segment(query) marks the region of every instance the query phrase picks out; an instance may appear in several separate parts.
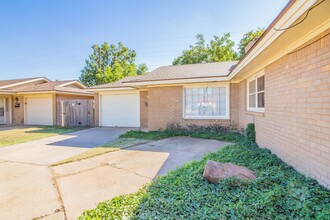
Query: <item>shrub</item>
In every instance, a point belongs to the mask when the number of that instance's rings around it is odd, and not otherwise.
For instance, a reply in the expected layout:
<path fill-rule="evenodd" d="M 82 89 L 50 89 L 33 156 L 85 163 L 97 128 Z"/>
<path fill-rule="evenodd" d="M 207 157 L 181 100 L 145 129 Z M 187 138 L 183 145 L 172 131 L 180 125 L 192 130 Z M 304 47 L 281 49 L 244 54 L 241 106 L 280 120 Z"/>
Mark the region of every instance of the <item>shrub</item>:
<path fill-rule="evenodd" d="M 230 126 L 226 126 L 215 124 L 205 125 L 187 124 L 181 124 L 177 123 L 177 124 L 168 124 L 165 130 L 170 131 L 180 131 L 199 132 L 214 132 L 229 133 L 227 132 L 234 130 L 229 127 Z"/>
<path fill-rule="evenodd" d="M 256 141 L 256 136 L 255 127 L 254 123 L 249 123 L 248 125 L 247 123 L 246 132 L 246 137 L 249 142 L 255 143 Z"/>
<path fill-rule="evenodd" d="M 236 142 L 242 140 L 243 136 L 239 133 L 234 131 L 229 131 L 225 133 L 223 132 L 215 132 L 211 131 L 209 132 L 193 131 L 195 132 L 182 130 L 180 131 L 176 130 L 172 130 L 166 129 L 168 130 L 160 131 L 152 131 L 148 132 L 138 131 L 130 131 L 120 136 L 120 138 L 133 138 L 149 140 L 158 140 L 171 137 L 180 136 L 187 136 L 197 138 L 211 139 L 223 141 Z"/>

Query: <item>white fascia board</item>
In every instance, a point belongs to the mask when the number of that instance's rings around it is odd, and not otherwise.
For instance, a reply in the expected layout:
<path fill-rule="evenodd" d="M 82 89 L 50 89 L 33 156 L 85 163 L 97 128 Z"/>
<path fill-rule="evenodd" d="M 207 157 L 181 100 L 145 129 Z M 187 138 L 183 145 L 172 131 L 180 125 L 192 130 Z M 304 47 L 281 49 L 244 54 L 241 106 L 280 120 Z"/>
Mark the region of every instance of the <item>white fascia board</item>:
<path fill-rule="evenodd" d="M 270 30 L 265 37 L 261 38 L 259 43 L 258 41 L 256 45 L 255 45 L 243 60 L 241 60 L 230 74 L 229 77 L 231 79 L 247 65 L 258 55 L 265 49 L 273 42 L 283 33 L 286 31 L 277 31 L 272 28 Z M 275 27 L 278 29 L 286 28 L 293 24 L 296 20 L 308 10 L 317 0 L 299 0 L 294 3 L 294 4 L 282 17 L 277 23 L 275 23 L 273 27 Z"/>
<path fill-rule="evenodd" d="M 128 90 L 136 90 L 135 88 L 129 87 L 123 87 L 119 88 L 100 88 L 88 89 L 85 90 L 93 92 L 104 91 L 113 91 Z"/>
<path fill-rule="evenodd" d="M 6 95 L 9 94 L 7 95 L 14 94 L 16 93 L 13 91 L 12 91 L 2 90 L 4 91 L 0 91 L 0 95 L 4 94 Z"/>
<path fill-rule="evenodd" d="M 229 78 L 226 76 L 222 76 L 224 77 L 217 77 L 199 78 L 194 78 L 180 79 L 174 80 L 176 79 L 170 80 L 164 80 L 150 81 L 132 82 L 124 82 L 125 85 L 130 86 L 135 86 L 154 85 L 175 84 L 195 83 L 212 82 L 229 81 Z"/>
<path fill-rule="evenodd" d="M 15 94 L 19 95 L 34 94 L 54 94 L 57 92 L 53 91 L 37 91 L 33 92 L 18 92 Z"/>

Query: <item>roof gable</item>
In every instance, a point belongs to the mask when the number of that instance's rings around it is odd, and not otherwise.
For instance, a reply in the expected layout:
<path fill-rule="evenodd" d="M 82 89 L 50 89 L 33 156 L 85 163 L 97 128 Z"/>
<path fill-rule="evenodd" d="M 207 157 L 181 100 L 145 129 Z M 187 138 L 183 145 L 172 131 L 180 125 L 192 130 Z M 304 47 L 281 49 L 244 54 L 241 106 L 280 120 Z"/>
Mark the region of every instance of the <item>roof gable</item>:
<path fill-rule="evenodd" d="M 64 83 L 58 86 L 66 87 L 77 88 L 84 89 L 87 87 L 80 82 L 81 81 L 75 80 L 69 80 L 65 81 L 60 81 Z"/>
<path fill-rule="evenodd" d="M 0 89 L 9 89 L 13 87 L 18 87 L 23 86 L 27 84 L 40 81 L 43 82 L 49 82 L 49 80 L 47 78 L 43 77 L 35 77 L 33 78 L 26 78 L 20 79 L 2 80 L 0 82 Z"/>

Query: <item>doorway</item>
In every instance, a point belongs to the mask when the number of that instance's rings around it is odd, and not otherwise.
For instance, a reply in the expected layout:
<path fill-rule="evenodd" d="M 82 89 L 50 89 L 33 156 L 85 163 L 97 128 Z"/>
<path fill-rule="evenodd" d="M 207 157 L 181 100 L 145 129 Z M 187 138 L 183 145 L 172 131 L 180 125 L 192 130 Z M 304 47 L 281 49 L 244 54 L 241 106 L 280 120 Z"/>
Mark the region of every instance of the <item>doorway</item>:
<path fill-rule="evenodd" d="M 0 98 L 0 124 L 4 124 L 6 123 L 5 114 L 5 106 L 6 108 L 5 104 L 6 106 L 5 98 Z"/>

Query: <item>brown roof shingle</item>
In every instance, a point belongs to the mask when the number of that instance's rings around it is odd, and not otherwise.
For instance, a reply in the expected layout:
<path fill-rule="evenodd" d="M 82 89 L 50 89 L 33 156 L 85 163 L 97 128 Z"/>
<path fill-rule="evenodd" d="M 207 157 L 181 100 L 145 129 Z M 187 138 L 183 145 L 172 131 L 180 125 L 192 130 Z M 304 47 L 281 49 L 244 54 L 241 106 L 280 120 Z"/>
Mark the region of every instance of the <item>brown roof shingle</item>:
<path fill-rule="evenodd" d="M 2 89 L 0 88 L 0 92 L 4 92 L 4 91 L 13 93 L 36 92 L 49 92 L 56 91 L 72 93 L 80 93 L 88 95 L 92 94 L 86 90 L 67 86 L 61 86 L 63 85 L 71 82 L 80 81 L 74 80 L 50 81 L 48 81 L 48 80 L 43 77 L 37 77 L 35 78 L 29 78 L 13 80 L 6 80 L 0 81 L 0 85 L 4 86 L 22 82 L 31 80 L 36 79 L 45 79 L 43 82 L 30 83 L 26 84 L 16 85 L 17 86 Z"/>
<path fill-rule="evenodd" d="M 215 77 L 224 76 L 228 75 L 231 69 L 235 66 L 238 61 L 230 61 L 228 62 L 207 63 L 203 64 L 194 64 L 182 65 L 168 66 L 160 67 L 153 71 L 147 74 L 135 79 L 130 79 L 122 82 L 131 82 L 154 81 L 163 80 L 186 79 L 196 78 L 211 77 Z"/>
<path fill-rule="evenodd" d="M 163 80 L 186 79 L 197 78 L 226 76 L 236 64 L 239 61 L 230 61 L 228 62 L 207 63 L 203 64 L 192 64 L 184 65 L 166 66 L 160 67 L 153 71 L 145 75 L 133 76 L 129 76 L 115 82 L 93 86 L 88 89 L 117 88 L 129 87 L 124 83 L 137 82 L 154 81 Z"/>
<path fill-rule="evenodd" d="M 136 76 L 128 76 L 124 78 L 114 82 L 110 83 L 102 84 L 90 87 L 88 88 L 93 89 L 111 88 L 118 88 L 127 87 L 127 85 L 123 84 L 124 81 L 137 80 L 145 75 L 138 75 Z"/>
<path fill-rule="evenodd" d="M 18 83 L 31 80 L 42 78 L 43 77 L 35 77 L 31 78 L 27 78 L 17 79 L 4 80 L 0 80 L 0 87 L 7 86 L 9 85 Z"/>
<path fill-rule="evenodd" d="M 28 92 L 45 91 L 54 91 L 56 87 L 69 82 L 74 81 L 72 80 L 66 80 L 64 81 L 56 81 L 43 83 L 30 85 L 20 87 L 15 89 L 17 91 L 24 92 Z"/>

